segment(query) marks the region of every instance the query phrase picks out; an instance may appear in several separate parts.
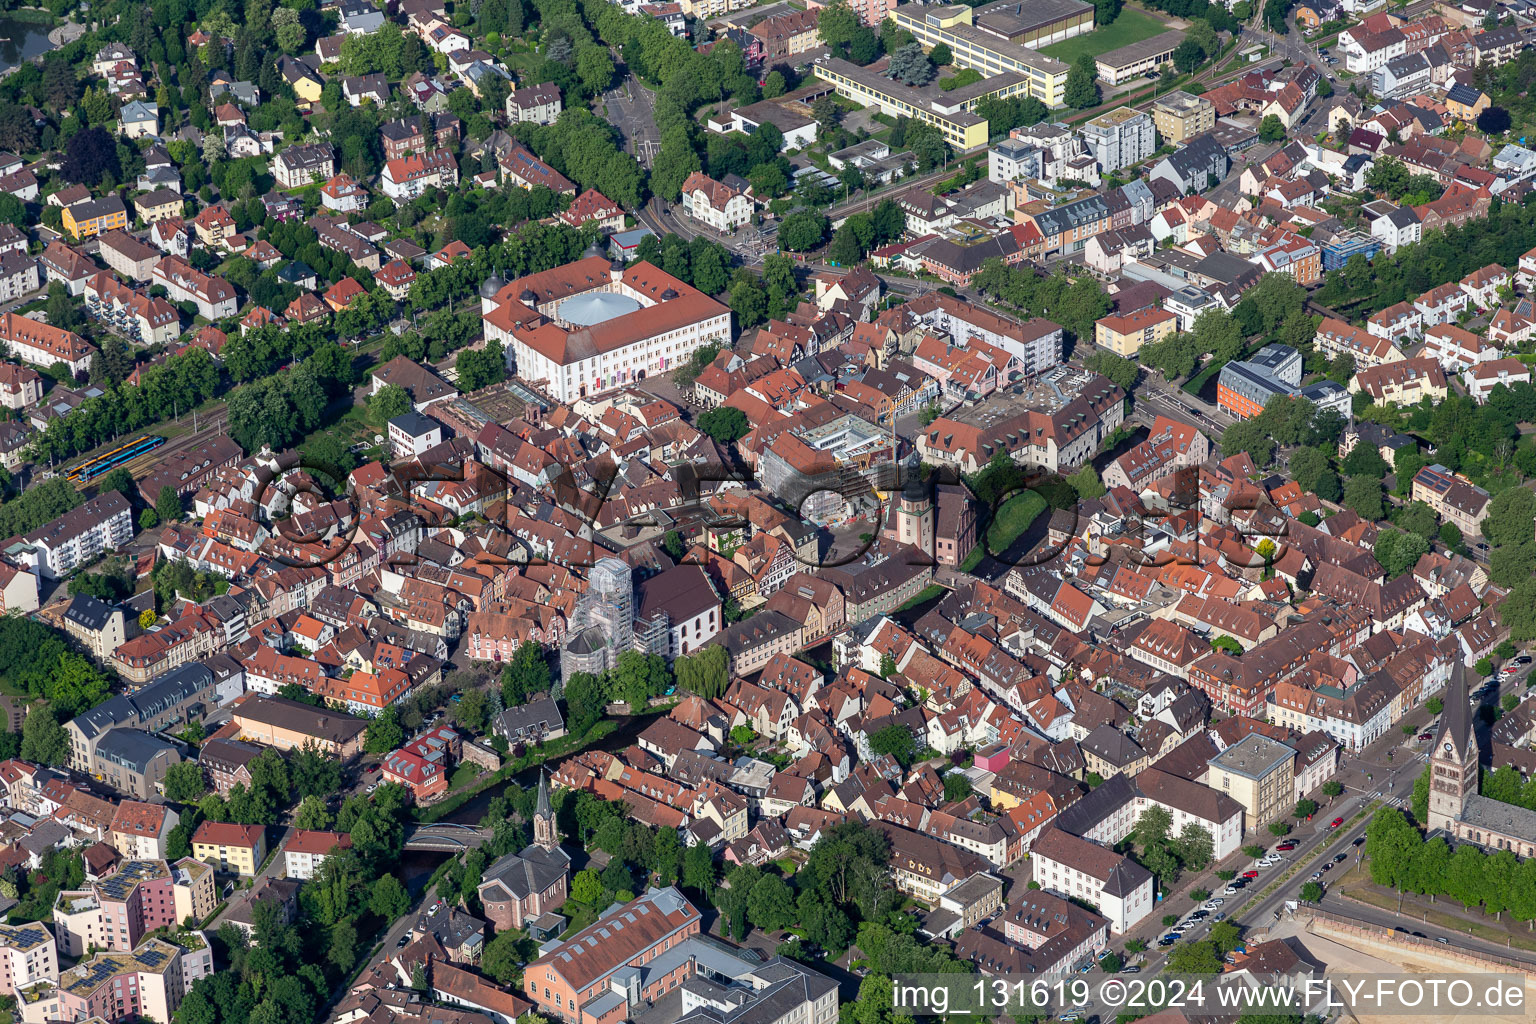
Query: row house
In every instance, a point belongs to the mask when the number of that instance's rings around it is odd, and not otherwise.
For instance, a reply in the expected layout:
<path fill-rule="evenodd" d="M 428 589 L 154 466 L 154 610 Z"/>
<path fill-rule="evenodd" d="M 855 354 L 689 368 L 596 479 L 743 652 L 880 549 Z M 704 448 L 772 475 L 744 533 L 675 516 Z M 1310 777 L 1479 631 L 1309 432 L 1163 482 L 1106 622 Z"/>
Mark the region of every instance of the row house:
<path fill-rule="evenodd" d="M 1377 312 L 1367 319 L 1367 332 L 1374 337 L 1394 342 L 1404 339 L 1416 339 L 1421 336 L 1424 326 L 1423 313 L 1404 300 Z"/>
<path fill-rule="evenodd" d="M 1375 404 L 1415 405 L 1426 399 L 1433 401 L 1443 400 L 1448 394 L 1446 373 L 1437 358 L 1420 356 L 1378 366 L 1357 372 L 1349 382 L 1350 393 L 1366 393 Z"/>
<path fill-rule="evenodd" d="M 1316 349 L 1332 358 L 1345 353 L 1353 358 L 1358 368 L 1366 369 L 1402 360 L 1404 353 L 1390 340 L 1359 329 L 1341 320 L 1326 318 L 1319 325 L 1314 341 Z"/>
<path fill-rule="evenodd" d="M 153 282 L 165 288 L 169 298 L 176 302 L 192 302 L 205 319 L 215 321 L 234 315 L 237 310 L 237 298 L 235 290 L 226 280 L 197 271 L 181 257 L 166 256 L 157 263 L 153 272 Z"/>

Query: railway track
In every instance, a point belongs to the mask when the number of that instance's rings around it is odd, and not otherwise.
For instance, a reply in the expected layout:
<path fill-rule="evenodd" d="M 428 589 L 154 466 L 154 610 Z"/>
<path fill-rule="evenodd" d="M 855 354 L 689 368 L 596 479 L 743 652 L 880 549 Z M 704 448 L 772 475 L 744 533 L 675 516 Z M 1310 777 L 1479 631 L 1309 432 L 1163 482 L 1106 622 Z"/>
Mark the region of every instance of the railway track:
<path fill-rule="evenodd" d="M 169 458 L 185 450 L 208 440 L 225 428 L 222 404 L 209 419 L 201 423 L 197 431 L 168 440 L 165 444 L 118 464 L 127 469 L 136 481 L 148 475 L 155 467 Z M 82 492 L 97 489 L 105 473 L 99 473 L 90 480 L 74 482 L 77 489 Z M 80 458 L 74 465 L 81 465 L 111 449 L 122 440 L 118 439 L 101 446 L 98 450 Z M 145 433 L 153 434 L 152 429 Z"/>

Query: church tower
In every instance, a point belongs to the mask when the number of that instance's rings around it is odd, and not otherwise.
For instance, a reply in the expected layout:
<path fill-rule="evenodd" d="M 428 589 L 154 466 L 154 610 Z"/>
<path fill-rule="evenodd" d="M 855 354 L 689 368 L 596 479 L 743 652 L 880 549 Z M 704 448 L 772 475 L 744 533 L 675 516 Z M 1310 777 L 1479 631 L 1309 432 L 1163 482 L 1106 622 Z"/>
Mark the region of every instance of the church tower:
<path fill-rule="evenodd" d="M 547 771 L 541 770 L 537 799 L 532 819 L 534 839 L 535 844 L 548 850 L 554 850 L 558 845 L 555 817 L 549 793 Z"/>
<path fill-rule="evenodd" d="M 1448 688 L 1444 698 L 1444 711 L 1439 730 L 1434 740 L 1430 762 L 1431 779 L 1428 801 L 1427 830 L 1451 829 L 1462 815 L 1467 798 L 1477 792 L 1479 773 L 1479 750 L 1470 712 L 1465 678 L 1459 676 Z"/>

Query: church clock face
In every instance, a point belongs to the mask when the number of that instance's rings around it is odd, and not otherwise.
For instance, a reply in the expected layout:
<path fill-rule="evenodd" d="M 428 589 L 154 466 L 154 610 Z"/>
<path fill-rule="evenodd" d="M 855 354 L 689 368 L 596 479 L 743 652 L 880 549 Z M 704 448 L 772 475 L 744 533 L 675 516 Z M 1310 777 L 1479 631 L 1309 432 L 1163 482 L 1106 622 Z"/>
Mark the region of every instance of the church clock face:
<path fill-rule="evenodd" d="M 1444 742 L 1443 748 L 1444 752 L 1448 755 L 1453 752 L 1453 745 L 1450 741 Z"/>

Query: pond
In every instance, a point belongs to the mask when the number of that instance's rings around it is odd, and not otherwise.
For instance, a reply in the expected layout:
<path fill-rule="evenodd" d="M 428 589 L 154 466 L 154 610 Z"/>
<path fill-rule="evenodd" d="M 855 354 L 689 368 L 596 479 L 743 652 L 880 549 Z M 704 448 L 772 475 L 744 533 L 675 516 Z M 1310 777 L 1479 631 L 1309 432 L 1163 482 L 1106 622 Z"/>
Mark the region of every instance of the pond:
<path fill-rule="evenodd" d="M 23 61 L 52 49 L 48 34 L 52 27 L 51 23 L 21 19 L 10 13 L 0 13 L 0 74 L 6 73 Z"/>

